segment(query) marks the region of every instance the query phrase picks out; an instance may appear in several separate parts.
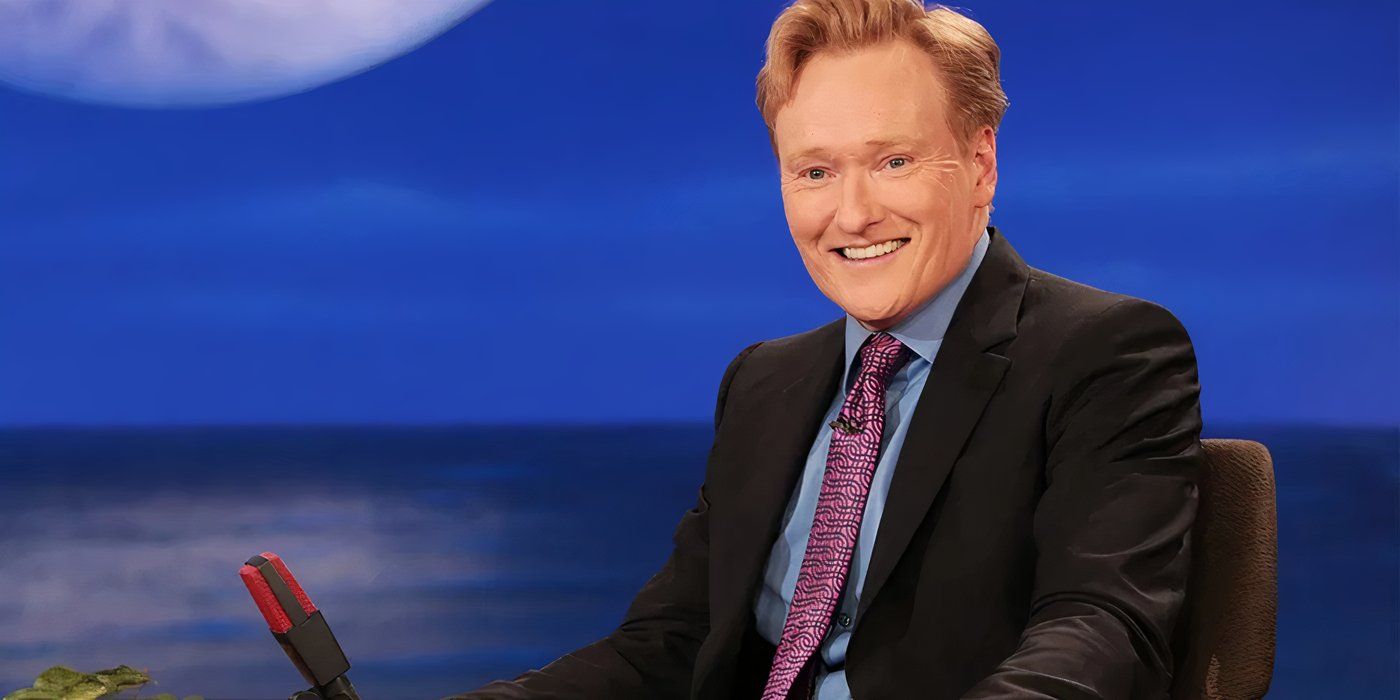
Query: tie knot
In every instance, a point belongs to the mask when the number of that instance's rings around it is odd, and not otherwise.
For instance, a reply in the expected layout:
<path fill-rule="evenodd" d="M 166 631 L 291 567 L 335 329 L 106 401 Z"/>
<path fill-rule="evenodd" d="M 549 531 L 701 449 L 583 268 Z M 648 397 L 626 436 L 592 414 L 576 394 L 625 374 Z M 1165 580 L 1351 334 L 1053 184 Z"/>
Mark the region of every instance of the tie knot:
<path fill-rule="evenodd" d="M 878 332 L 868 337 L 859 352 L 862 374 L 870 373 L 880 375 L 887 379 L 907 360 L 909 348 L 900 341 L 886 332 Z"/>

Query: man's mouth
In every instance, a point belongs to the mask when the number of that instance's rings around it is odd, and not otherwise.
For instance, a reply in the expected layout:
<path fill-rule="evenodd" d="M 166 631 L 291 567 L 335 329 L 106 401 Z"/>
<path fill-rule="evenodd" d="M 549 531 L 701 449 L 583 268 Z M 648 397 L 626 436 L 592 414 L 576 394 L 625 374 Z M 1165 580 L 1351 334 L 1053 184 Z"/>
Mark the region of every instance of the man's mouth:
<path fill-rule="evenodd" d="M 882 257 L 890 254 L 901 248 L 911 240 L 908 238 L 899 238 L 865 247 L 848 247 L 833 250 L 844 258 L 850 260 L 863 260 Z"/>

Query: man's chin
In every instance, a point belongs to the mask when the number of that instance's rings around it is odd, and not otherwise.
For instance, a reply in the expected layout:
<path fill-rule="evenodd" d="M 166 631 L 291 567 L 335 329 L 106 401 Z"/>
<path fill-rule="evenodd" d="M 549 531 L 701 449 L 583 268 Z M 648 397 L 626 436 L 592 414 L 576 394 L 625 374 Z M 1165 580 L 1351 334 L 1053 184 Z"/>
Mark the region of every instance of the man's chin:
<path fill-rule="evenodd" d="M 889 303 L 851 303 L 842 305 L 844 310 L 851 316 L 861 322 L 864 327 L 873 330 L 882 330 L 891 326 L 900 314 L 901 309 L 897 304 Z"/>

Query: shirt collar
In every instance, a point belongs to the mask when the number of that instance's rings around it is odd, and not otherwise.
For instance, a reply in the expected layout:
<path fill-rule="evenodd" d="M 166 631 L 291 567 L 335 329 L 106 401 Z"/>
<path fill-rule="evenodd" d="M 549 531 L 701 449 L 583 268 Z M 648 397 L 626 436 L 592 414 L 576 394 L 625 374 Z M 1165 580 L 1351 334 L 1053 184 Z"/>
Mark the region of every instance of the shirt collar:
<path fill-rule="evenodd" d="M 912 314 L 886 331 L 907 346 L 919 357 L 931 363 L 938 349 L 955 310 L 963 294 L 984 257 L 990 241 L 988 233 L 984 230 L 963 270 L 952 281 Z M 853 317 L 847 314 L 845 328 L 845 373 L 849 375 L 851 365 L 860 347 L 873 332 L 866 329 Z"/>

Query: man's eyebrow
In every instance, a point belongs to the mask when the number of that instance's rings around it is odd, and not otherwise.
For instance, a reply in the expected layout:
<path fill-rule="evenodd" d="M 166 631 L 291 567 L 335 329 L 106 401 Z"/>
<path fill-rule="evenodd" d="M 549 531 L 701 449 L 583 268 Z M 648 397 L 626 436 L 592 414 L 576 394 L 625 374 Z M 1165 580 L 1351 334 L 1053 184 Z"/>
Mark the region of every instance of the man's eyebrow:
<path fill-rule="evenodd" d="M 901 136 L 892 136 L 869 140 L 864 143 L 868 147 L 887 147 L 895 145 L 911 143 L 915 141 L 913 138 Z M 819 146 L 803 150 L 798 153 L 787 157 L 786 160 L 791 161 L 817 155 L 825 155 L 828 150 L 824 147 Z"/>

